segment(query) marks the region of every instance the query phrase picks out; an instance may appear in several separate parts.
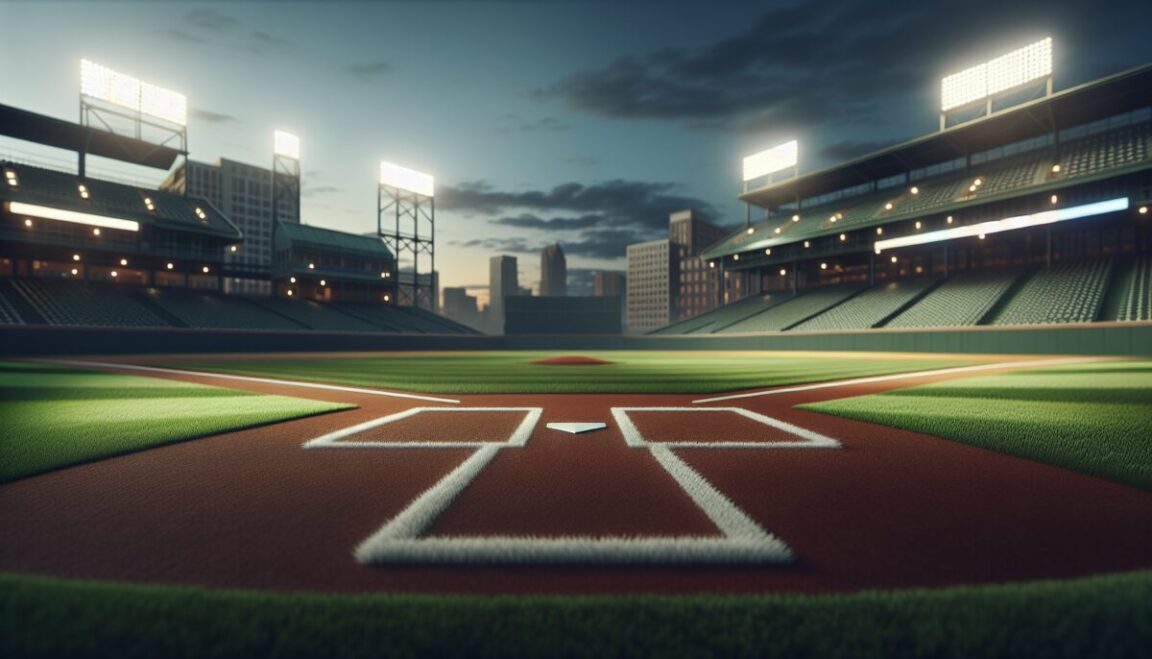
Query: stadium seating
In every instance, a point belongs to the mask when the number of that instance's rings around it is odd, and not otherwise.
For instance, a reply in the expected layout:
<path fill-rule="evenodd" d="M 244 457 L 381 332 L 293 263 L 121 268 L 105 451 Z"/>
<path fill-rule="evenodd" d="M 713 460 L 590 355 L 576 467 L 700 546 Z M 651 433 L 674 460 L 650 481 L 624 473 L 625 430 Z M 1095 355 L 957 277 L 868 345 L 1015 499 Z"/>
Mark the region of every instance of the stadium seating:
<path fill-rule="evenodd" d="M 227 329 L 280 330 L 303 330 L 308 329 L 302 324 L 257 305 L 248 299 L 186 289 L 166 288 L 146 288 L 143 293 L 155 304 L 190 327 Z"/>
<path fill-rule="evenodd" d="M 983 271 L 958 274 L 931 291 L 917 302 L 888 322 L 883 326 L 900 328 L 917 327 L 941 327 L 975 325 L 981 320 L 1021 275 L 1022 270 L 1015 269 L 1004 271 Z"/>
<path fill-rule="evenodd" d="M 450 329 L 448 325 L 427 318 L 424 313 L 412 313 L 407 308 L 368 304 L 343 303 L 335 306 L 340 310 L 387 331 L 401 332 L 443 334 L 448 333 L 464 333 L 460 330 Z"/>
<path fill-rule="evenodd" d="M 1120 306 L 1114 317 L 1107 320 L 1129 321 L 1152 320 L 1152 256 L 1144 255 L 1134 260 L 1125 276 L 1117 281 L 1115 285 L 1120 289 Z"/>
<path fill-rule="evenodd" d="M 1024 283 L 992 320 L 992 324 L 1004 325 L 1091 322 L 1097 317 L 1109 279 L 1112 263 L 1111 259 L 1097 259 L 1092 260 L 1057 264 L 1040 270 Z"/>
<path fill-rule="evenodd" d="M 4 288 L 0 288 L 0 324 L 23 324 L 24 320 L 18 312 L 15 306 L 7 297 L 7 295 L 18 294 Z"/>
<path fill-rule="evenodd" d="M 168 324 L 135 299 L 128 290 L 112 285 L 87 284 L 75 281 L 36 279 L 13 279 L 10 284 L 49 324 L 80 326 L 147 327 L 164 326 Z"/>
<path fill-rule="evenodd" d="M 252 298 L 251 303 L 290 319 L 310 329 L 328 331 L 351 332 L 378 332 L 381 328 L 331 307 L 309 300 L 262 299 Z"/>
<path fill-rule="evenodd" d="M 861 287 L 857 285 L 835 285 L 804 292 L 795 297 L 771 306 L 764 310 L 719 330 L 724 333 L 763 332 L 785 330 L 844 301 L 860 291 Z"/>
<path fill-rule="evenodd" d="M 1062 145 L 1062 175 L 1069 178 L 1093 174 L 1099 171 L 1143 161 L 1149 158 L 1152 139 L 1152 125 L 1145 123 L 1087 137 Z"/>
<path fill-rule="evenodd" d="M 840 330 L 863 329 L 874 327 L 915 299 L 936 283 L 935 280 L 924 278 L 911 280 L 890 282 L 873 287 L 818 315 L 796 325 L 792 329 L 799 331 L 814 330 Z"/>

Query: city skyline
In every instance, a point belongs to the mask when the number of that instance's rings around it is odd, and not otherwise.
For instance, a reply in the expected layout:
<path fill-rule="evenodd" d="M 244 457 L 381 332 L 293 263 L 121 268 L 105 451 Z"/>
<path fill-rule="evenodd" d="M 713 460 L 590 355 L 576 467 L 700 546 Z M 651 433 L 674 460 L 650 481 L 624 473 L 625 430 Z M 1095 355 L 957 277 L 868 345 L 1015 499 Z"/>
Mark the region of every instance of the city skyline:
<path fill-rule="evenodd" d="M 791 138 L 799 139 L 802 174 L 934 130 L 940 77 L 1044 35 L 1054 37 L 1057 90 L 1152 60 L 1152 46 L 1129 26 L 1148 23 L 1152 10 L 1139 2 L 1114 2 L 1105 13 L 1076 2 L 973 3 L 960 10 L 940 2 L 897 3 L 879 8 L 859 0 L 819 5 L 774 3 L 689 3 L 669 12 L 648 2 L 487 3 L 107 3 L 8 3 L 0 50 L 11 64 L 0 71 L 0 102 L 75 121 L 80 58 L 85 58 L 189 96 L 190 159 L 211 162 L 220 157 L 269 168 L 273 129 L 300 135 L 303 189 L 301 218 L 305 223 L 355 233 L 375 230 L 375 173 L 381 158 L 435 175 L 440 281 L 484 294 L 487 259 L 498 254 L 519 256 L 521 283 L 539 289 L 535 255 L 547 244 L 560 243 L 568 258 L 572 294 L 590 291 L 594 270 L 624 270 L 625 245 L 655 239 L 665 231 L 669 213 L 687 208 L 726 227 L 742 223 L 745 209 L 738 201 L 741 157 Z M 22 158 L 27 147 L 4 140 L 1 150 Z M 163 174 L 129 171 L 123 175 L 162 178 Z"/>

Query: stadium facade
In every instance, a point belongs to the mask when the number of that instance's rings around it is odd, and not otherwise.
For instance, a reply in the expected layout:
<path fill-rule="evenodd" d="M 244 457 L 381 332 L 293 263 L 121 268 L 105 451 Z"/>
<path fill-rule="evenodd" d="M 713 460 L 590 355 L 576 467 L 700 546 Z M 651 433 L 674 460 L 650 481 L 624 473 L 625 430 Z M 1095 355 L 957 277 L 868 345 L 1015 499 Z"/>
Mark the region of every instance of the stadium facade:
<path fill-rule="evenodd" d="M 1152 64 L 1009 107 L 820 171 L 776 181 L 746 191 L 740 198 L 761 216 L 703 252 L 710 268 L 746 281 L 750 296 L 657 331 L 664 334 L 720 334 L 859 331 L 875 328 L 934 328 L 1145 321 L 1152 319 L 1152 237 Z"/>

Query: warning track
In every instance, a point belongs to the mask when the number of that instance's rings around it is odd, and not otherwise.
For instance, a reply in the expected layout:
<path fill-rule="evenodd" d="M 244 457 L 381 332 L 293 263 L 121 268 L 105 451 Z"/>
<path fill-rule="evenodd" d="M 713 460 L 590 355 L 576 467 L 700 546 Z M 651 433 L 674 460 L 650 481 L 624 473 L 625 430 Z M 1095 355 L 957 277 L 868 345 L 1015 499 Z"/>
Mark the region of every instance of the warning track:
<path fill-rule="evenodd" d="M 838 591 L 1066 577 L 1152 567 L 1152 531 L 1148 523 L 1152 494 L 1080 474 L 913 433 L 791 409 L 796 404 L 870 393 L 961 376 L 953 372 L 888 379 L 698 404 L 692 395 L 469 395 L 440 403 L 338 388 L 312 388 L 260 379 L 223 379 L 205 374 L 157 372 L 150 375 L 255 391 L 358 404 L 358 409 L 210 437 L 50 473 L 0 486 L 0 534 L 16 540 L 0 544 L 0 569 L 71 577 L 277 590 L 531 593 Z M 405 561 L 373 550 L 373 542 L 422 497 L 471 462 L 484 462 L 443 506 L 422 518 L 410 539 L 424 549 L 438 545 L 465 558 Z M 770 560 L 655 559 L 651 547 L 719 545 L 758 528 L 788 551 Z M 528 412 L 403 414 L 415 408 L 540 409 L 521 446 L 504 445 Z M 390 445 L 304 449 L 304 443 L 395 415 L 404 425 L 382 425 L 336 439 Z M 778 446 L 797 439 L 787 428 L 836 440 L 841 448 L 798 450 Z M 607 422 L 607 428 L 579 435 L 547 429 L 546 423 Z M 585 548 L 562 561 L 550 547 Z M 719 499 L 702 490 L 684 486 L 695 478 L 708 484 Z M 494 545 L 466 551 L 494 538 L 507 540 L 503 551 Z M 697 446 L 691 441 L 701 426 L 712 431 Z M 744 517 L 723 521 L 727 505 Z M 716 409 L 710 414 L 675 412 L 689 408 Z M 400 447 L 421 441 L 456 445 Z M 614 543 L 631 549 L 602 555 Z M 713 441 L 722 436 L 734 437 L 738 446 Z M 512 560 L 496 555 L 515 546 Z"/>

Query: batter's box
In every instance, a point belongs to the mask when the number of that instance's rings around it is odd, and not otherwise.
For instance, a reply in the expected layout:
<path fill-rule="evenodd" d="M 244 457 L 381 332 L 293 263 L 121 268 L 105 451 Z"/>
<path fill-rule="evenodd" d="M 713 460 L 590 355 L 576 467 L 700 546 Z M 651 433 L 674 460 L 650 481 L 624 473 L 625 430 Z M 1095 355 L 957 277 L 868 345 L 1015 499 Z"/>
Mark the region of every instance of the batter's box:
<path fill-rule="evenodd" d="M 304 448 L 472 448 L 482 446 L 524 446 L 541 416 L 543 407 L 417 407 L 333 432 L 307 442 Z"/>
<path fill-rule="evenodd" d="M 632 447 L 646 447 L 656 444 L 673 448 L 749 448 L 764 449 L 837 448 L 841 446 L 838 441 L 810 430 L 742 408 L 730 407 L 614 407 L 612 413 L 628 445 Z"/>

